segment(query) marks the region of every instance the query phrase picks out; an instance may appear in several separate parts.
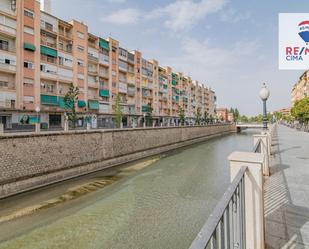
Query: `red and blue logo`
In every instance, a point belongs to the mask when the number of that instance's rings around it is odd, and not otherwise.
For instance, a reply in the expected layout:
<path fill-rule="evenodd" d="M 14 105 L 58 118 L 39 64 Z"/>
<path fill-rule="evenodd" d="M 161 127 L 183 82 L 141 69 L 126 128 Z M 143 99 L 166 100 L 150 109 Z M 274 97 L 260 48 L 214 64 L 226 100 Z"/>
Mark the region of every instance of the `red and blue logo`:
<path fill-rule="evenodd" d="M 298 26 L 299 26 L 299 34 L 298 32 L 299 36 L 305 41 L 308 46 L 309 40 L 309 22 L 308 20 L 306 21 L 301 22 Z"/>
<path fill-rule="evenodd" d="M 309 56 L 309 49 L 308 47 L 300 46 L 297 46 L 293 47 L 286 47 L 285 52 L 286 57 L 286 61 L 304 61 L 304 57 L 307 56 Z M 306 44 L 307 45 L 309 45 L 309 22 L 307 19 L 306 21 L 302 21 L 302 22 L 298 24 L 299 32 L 298 34 L 303 40 Z"/>

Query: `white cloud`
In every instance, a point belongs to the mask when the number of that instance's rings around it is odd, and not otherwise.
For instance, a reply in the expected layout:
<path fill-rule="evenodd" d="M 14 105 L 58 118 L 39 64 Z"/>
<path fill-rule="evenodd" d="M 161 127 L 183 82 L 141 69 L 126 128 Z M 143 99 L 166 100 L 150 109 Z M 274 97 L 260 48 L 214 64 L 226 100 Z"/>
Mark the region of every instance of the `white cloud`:
<path fill-rule="evenodd" d="M 118 10 L 100 19 L 103 22 L 107 22 L 113 24 L 120 25 L 135 24 L 139 21 L 140 17 L 140 13 L 137 9 L 129 8 L 128 9 L 124 9 Z"/>
<path fill-rule="evenodd" d="M 220 20 L 224 22 L 236 23 L 242 21 L 244 21 L 250 19 L 251 15 L 250 13 L 246 12 L 242 13 L 238 13 L 235 9 L 231 8 L 224 11 L 220 14 Z"/>
<path fill-rule="evenodd" d="M 164 24 L 168 28 L 174 31 L 186 30 L 191 28 L 200 20 L 209 14 L 214 13 L 222 9 L 226 2 L 226 0 L 201 0 L 198 2 L 191 0 L 179 0 L 174 2 L 163 7 L 160 7 L 154 10 L 149 16 L 149 18 L 164 18 L 165 20 Z"/>

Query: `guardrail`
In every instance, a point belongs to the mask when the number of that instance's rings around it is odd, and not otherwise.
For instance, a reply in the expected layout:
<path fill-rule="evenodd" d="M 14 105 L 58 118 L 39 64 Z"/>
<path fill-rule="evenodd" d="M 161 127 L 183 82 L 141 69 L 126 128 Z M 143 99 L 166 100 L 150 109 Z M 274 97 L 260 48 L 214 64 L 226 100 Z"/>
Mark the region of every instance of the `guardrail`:
<path fill-rule="evenodd" d="M 231 184 L 215 208 L 215 210 L 201 230 L 200 232 L 191 245 L 189 249 L 206 249 L 209 245 L 211 249 L 218 248 L 245 248 L 245 193 L 244 174 L 248 167 L 242 167 L 239 171 Z"/>
<path fill-rule="evenodd" d="M 192 243 L 189 249 L 222 248 L 238 248 L 242 249 L 246 248 L 257 249 L 264 248 L 264 229 L 263 184 L 263 175 L 269 175 L 269 161 L 271 142 L 277 125 L 269 126 L 269 130 L 259 135 L 254 135 L 254 146 L 252 152 L 234 152 L 229 156 L 231 177 L 232 182 L 227 190 L 216 206 L 213 212 Z"/>

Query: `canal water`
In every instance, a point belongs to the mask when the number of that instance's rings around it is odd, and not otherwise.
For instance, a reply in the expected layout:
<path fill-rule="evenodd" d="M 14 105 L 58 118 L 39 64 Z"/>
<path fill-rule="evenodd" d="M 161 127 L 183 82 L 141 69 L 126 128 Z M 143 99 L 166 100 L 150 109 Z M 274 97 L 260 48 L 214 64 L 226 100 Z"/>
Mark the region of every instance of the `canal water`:
<path fill-rule="evenodd" d="M 177 150 L 154 159 L 150 165 L 146 164 L 129 165 L 120 169 L 115 168 L 104 173 L 97 173 L 87 177 L 87 182 L 96 181 L 101 178 L 108 177 L 115 180 L 114 183 L 77 198 L 50 206 L 21 217 L 0 223 L 0 249 L 22 248 L 27 249 L 55 249 L 88 249 L 183 249 L 188 248 L 229 184 L 229 165 L 226 157 L 234 150 L 249 151 L 252 147 L 254 131 L 248 131 L 240 134 L 234 134 L 212 139 L 203 143 Z M 6 202 L 22 206 L 26 202 L 34 206 L 42 196 L 47 197 L 62 193 L 59 189 L 68 188 L 75 184 L 73 180 L 70 186 L 62 185 L 55 185 L 42 190 L 27 193 L 26 197 L 18 196 L 0 203 L 0 207 L 5 207 Z"/>

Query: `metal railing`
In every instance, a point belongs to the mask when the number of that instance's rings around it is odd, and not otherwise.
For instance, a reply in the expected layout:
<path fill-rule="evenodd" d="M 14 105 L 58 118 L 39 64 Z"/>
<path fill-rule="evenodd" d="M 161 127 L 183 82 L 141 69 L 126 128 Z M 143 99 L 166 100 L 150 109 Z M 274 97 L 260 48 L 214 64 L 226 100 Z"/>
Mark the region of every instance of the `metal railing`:
<path fill-rule="evenodd" d="M 216 206 L 213 213 L 212 213 L 191 245 L 189 249 L 222 248 L 238 248 L 242 249 L 246 248 L 245 223 L 245 179 L 244 177 L 247 167 L 243 166 L 239 171 L 227 190 Z"/>

